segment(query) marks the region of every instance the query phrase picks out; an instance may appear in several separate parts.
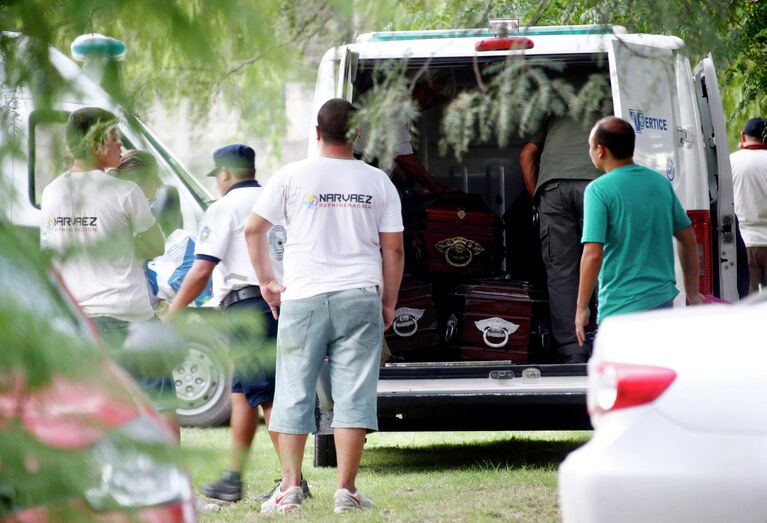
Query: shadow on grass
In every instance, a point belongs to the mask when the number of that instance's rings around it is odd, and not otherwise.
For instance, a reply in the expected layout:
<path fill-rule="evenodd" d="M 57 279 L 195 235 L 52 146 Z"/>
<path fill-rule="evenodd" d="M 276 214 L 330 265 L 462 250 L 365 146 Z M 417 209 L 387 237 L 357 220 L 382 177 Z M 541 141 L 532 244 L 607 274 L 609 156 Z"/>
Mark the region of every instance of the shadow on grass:
<path fill-rule="evenodd" d="M 451 444 L 416 445 L 410 446 L 402 445 L 382 446 L 366 449 L 363 458 L 363 466 L 368 469 L 381 469 L 391 473 L 393 466 L 404 472 L 433 471 L 480 467 L 484 469 L 505 468 L 545 468 L 555 469 L 569 453 L 587 442 L 589 438 L 589 432 L 583 435 L 564 440 L 539 440 L 513 437 L 504 441 Z"/>

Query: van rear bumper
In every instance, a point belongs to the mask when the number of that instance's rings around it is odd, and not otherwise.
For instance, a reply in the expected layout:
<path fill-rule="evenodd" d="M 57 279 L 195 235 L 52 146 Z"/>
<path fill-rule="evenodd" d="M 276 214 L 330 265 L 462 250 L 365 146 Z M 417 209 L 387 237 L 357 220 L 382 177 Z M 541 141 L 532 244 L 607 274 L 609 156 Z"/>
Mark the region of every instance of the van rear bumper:
<path fill-rule="evenodd" d="M 503 379 L 480 378 L 380 379 L 378 390 L 378 408 L 379 430 L 386 431 L 556 430 L 578 430 L 591 428 L 586 406 L 587 381 L 585 376 L 542 377 L 531 379 L 514 377 Z"/>

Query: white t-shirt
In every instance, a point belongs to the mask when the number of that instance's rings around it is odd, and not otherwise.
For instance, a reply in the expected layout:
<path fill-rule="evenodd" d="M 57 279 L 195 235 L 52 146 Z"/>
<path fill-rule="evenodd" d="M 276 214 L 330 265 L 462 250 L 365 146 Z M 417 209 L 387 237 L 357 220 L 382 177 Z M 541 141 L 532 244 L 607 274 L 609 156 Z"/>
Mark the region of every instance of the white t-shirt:
<path fill-rule="evenodd" d="M 392 156 L 395 159 L 400 156 L 412 154 L 414 153 L 411 142 L 410 129 L 409 123 L 397 125 L 392 129 L 395 133 L 394 138 Z M 357 139 L 354 143 L 353 150 L 355 154 L 359 156 L 364 154 L 369 138 L 370 129 L 367 125 L 360 127 L 360 133 Z M 390 177 L 393 171 L 393 166 L 383 169 Z"/>
<path fill-rule="evenodd" d="M 134 255 L 134 237 L 150 229 L 156 223 L 145 196 L 135 183 L 110 176 L 99 170 L 84 172 L 67 172 L 52 181 L 43 191 L 41 205 L 42 214 L 41 241 L 43 247 L 65 254 L 57 264 L 64 280 L 85 313 L 90 317 L 107 316 L 126 321 L 140 321 L 150 319 L 153 315 L 142 264 Z"/>
<path fill-rule="evenodd" d="M 734 201 L 735 211 L 740 223 L 740 228 L 746 247 L 767 246 L 767 149 L 745 149 L 732 153 L 730 157 L 733 179 Z"/>
<path fill-rule="evenodd" d="M 401 232 L 403 228 L 398 193 L 385 173 L 358 160 L 318 157 L 288 164 L 272 176 L 252 211 L 273 223 L 284 223 L 287 231 L 284 265 L 284 300 L 306 298 L 323 293 L 377 285 L 382 285 L 382 265 L 379 232 Z"/>
<path fill-rule="evenodd" d="M 215 300 L 223 299 L 230 291 L 253 285 L 260 285 L 249 257 L 244 235 L 244 228 L 253 206 L 264 189 L 253 180 L 246 180 L 231 187 L 224 196 L 210 206 L 203 217 L 195 250 L 196 258 L 215 262 L 213 294 Z M 282 280 L 282 262 L 285 240 L 285 228 L 278 222 L 269 230 L 268 237 L 273 270 L 278 281 Z"/>

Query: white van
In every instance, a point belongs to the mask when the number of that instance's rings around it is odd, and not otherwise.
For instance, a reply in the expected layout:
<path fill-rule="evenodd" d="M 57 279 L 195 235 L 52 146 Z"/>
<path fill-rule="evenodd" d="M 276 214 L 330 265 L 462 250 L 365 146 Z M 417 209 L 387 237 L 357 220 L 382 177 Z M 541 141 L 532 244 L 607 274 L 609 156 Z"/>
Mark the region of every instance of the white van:
<path fill-rule="evenodd" d="M 66 88 L 50 109 L 38 109 L 28 89 L 21 89 L 11 93 L 6 84 L 0 84 L 3 102 L 12 101 L 12 110 L 7 111 L 21 150 L 15 155 L 5 154 L 0 167 L 0 212 L 12 225 L 27 229 L 35 237 L 39 236 L 40 216 L 40 201 L 43 189 L 54 178 L 66 170 L 64 129 L 69 113 L 85 106 L 95 106 L 107 109 L 119 117 L 121 137 L 125 147 L 145 150 L 152 153 L 158 161 L 159 173 L 163 183 L 178 188 L 184 231 L 197 235 L 198 222 L 213 198 L 163 145 L 140 120 L 128 114 L 96 83 L 87 76 L 76 63 L 52 47 L 49 52 L 50 63 L 65 81 Z M 218 424 L 229 418 L 229 386 L 231 375 L 231 363 L 221 348 L 192 343 L 187 361 L 174 372 L 178 397 L 181 403 L 178 413 L 181 425 L 198 426 Z M 4 33 L 3 38 L 17 39 L 20 46 L 27 37 Z M 0 80 L 5 76 L 4 58 L 0 55 Z"/>
<path fill-rule="evenodd" d="M 710 56 L 691 69 L 684 42 L 674 36 L 627 34 L 624 27 L 604 25 L 512 28 L 513 24 L 500 24 L 510 31 L 507 39 L 486 29 L 431 31 L 380 32 L 361 35 L 356 42 L 328 50 L 321 61 L 315 94 L 313 115 L 326 100 L 337 96 L 356 102 L 370 83 L 371 72 L 386 61 L 402 64 L 412 77 L 422 68 L 451 68 L 459 91 L 477 88 L 477 71 L 514 55 L 579 75 L 601 74 L 608 83 L 615 115 L 632 122 L 636 132 L 636 161 L 667 175 L 692 221 L 699 245 L 701 292 L 737 302 L 735 237 L 731 177 L 724 116 L 713 63 Z M 395 431 L 577 429 L 590 427 L 586 407 L 586 364 L 553 364 L 554 359 L 544 356 L 519 365 L 503 359 L 494 362 L 444 358 L 437 347 L 432 360 L 422 358 L 384 366 L 380 372 L 378 404 L 380 431 Z M 540 248 L 516 249 L 509 231 L 525 227 L 517 214 L 507 212 L 524 192 L 518 159 L 524 141 L 512 136 L 505 147 L 474 141 L 459 162 L 452 153 L 442 154 L 438 148 L 440 112 L 424 112 L 417 123 L 419 160 L 440 183 L 481 195 L 504 223 L 507 267 L 511 266 L 508 253 L 513 252 L 517 261 L 536 263 Z M 321 391 L 320 430 L 316 440 L 315 465 L 333 465 L 335 459 L 326 394 Z M 684 289 L 677 260 L 677 287 Z M 316 148 L 310 139 L 309 155 L 316 155 Z M 500 185 L 493 173 L 502 173 Z M 443 331 L 451 326 L 438 322 Z M 676 305 L 685 303 L 683 294 Z"/>

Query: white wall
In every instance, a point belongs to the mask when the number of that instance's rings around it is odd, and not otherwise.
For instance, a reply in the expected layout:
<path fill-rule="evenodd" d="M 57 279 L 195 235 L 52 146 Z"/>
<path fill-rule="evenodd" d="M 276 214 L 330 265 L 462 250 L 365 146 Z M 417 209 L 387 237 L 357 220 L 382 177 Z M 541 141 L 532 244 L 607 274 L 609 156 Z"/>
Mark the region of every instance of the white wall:
<path fill-rule="evenodd" d="M 277 150 L 272 146 L 270 139 L 244 136 L 240 130 L 232 127 L 232 122 L 238 122 L 240 118 L 236 107 L 227 107 L 220 101 L 215 103 L 203 122 L 194 123 L 189 116 L 188 102 L 184 102 L 173 111 L 168 111 L 159 104 L 154 105 L 147 116 L 146 122 L 149 127 L 191 172 L 201 178 L 212 168 L 212 154 L 215 149 L 229 143 L 243 143 L 254 148 L 256 152 L 257 178 L 263 183 L 267 181 L 270 175 L 286 163 L 306 158 L 308 131 L 313 125 L 312 109 L 313 86 L 307 84 L 291 83 L 286 86 L 284 96 L 287 134 L 279 139 Z M 215 185 L 210 182 L 211 193 L 215 195 Z"/>

